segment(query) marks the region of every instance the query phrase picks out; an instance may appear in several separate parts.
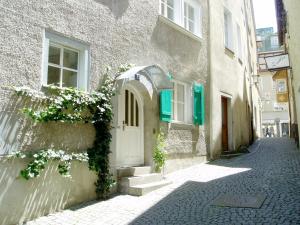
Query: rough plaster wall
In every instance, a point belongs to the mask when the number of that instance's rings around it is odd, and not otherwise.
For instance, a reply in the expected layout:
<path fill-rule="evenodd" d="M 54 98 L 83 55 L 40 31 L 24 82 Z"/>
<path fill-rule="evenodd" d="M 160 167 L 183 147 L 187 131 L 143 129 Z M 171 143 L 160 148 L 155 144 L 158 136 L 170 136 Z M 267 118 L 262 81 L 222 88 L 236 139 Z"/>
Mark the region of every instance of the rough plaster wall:
<path fill-rule="evenodd" d="M 242 0 L 238 1 L 229 0 L 227 1 L 211 0 L 210 3 L 210 18 L 211 66 L 211 94 L 211 108 L 212 112 L 211 117 L 211 130 L 210 141 L 211 157 L 216 158 L 221 152 L 222 148 L 221 143 L 222 137 L 221 126 L 222 122 L 221 113 L 221 96 L 223 92 L 231 97 L 231 111 L 233 118 L 231 126 L 233 131 L 233 144 L 232 148 L 236 149 L 241 145 L 249 144 L 249 123 L 245 123 L 245 121 L 249 121 L 250 116 L 247 116 L 247 107 L 246 102 L 250 102 L 249 80 L 250 68 L 248 68 L 248 60 L 247 39 L 248 31 L 246 30 L 244 17 L 245 13 L 244 4 Z M 226 50 L 224 44 L 224 6 L 232 12 L 233 30 L 233 35 L 234 49 L 235 55 Z M 235 31 L 238 23 L 241 29 L 241 34 L 244 50 L 244 55 L 241 64 L 238 60 L 237 53 L 237 36 Z M 251 50 L 251 60 L 255 62 L 255 51 Z M 251 28 L 253 33 L 255 27 L 250 23 Z"/>
<path fill-rule="evenodd" d="M 0 29 L 0 69 L 1 73 L 0 94 L 0 147 L 3 154 L 15 149 L 31 150 L 46 147 L 67 148 L 73 151 L 83 150 L 92 145 L 94 134 L 93 126 L 85 125 L 59 125 L 54 123 L 48 124 L 34 124 L 18 113 L 24 104 L 32 104 L 32 102 L 21 100 L 14 97 L 11 92 L 3 90 L 2 86 L 28 86 L 39 91 L 41 87 L 42 55 L 43 51 L 43 35 L 44 31 L 54 32 L 89 45 L 90 49 L 90 73 L 89 88 L 93 90 L 97 87 L 101 79 L 101 74 L 107 64 L 115 68 L 121 64 L 130 62 L 139 65 L 158 64 L 167 71 L 171 71 L 176 79 L 192 81 L 197 80 L 205 83 L 207 76 L 207 0 L 201 0 L 203 16 L 203 37 L 199 42 L 162 22 L 158 17 L 159 1 L 110 0 L 64 0 L 60 1 L 44 0 L 25 0 L 21 1 L 13 0 L 0 0 L 0 16 L 1 20 Z M 19 185 L 15 177 L 19 170 L 25 167 L 23 163 L 14 164 L 14 174 L 7 173 L 7 167 L 4 163 L 1 175 L 6 182 L 10 178 L 10 182 L 3 188 L 8 191 L 1 193 L 0 206 L 7 205 L 9 201 L 16 207 L 16 202 L 26 202 L 29 198 L 36 208 L 30 213 L 21 209 L 24 205 L 20 203 L 22 218 L 32 218 L 76 203 L 73 199 L 80 201 L 88 200 L 90 195 L 84 196 L 85 192 L 92 193 L 94 189 L 93 182 L 88 181 L 85 191 L 78 195 L 82 187 L 82 169 L 73 171 L 74 180 L 67 185 L 60 178 L 54 177 L 49 180 L 57 184 L 56 191 L 64 194 L 66 185 L 69 189 L 68 198 L 60 199 L 57 204 L 51 203 L 43 198 L 50 199 L 51 193 L 43 189 L 39 189 L 43 197 L 35 196 L 29 187 L 38 188 L 42 185 L 44 178 Z M 146 106 L 147 115 L 151 115 L 151 119 L 145 121 L 145 162 L 150 164 L 155 135 L 158 131 L 158 115 L 157 101 Z M 189 131 L 189 138 L 192 137 L 197 149 L 201 149 L 205 138 L 204 132 L 196 130 Z M 0 218 L 5 218 L 7 223 L 17 223 L 20 214 L 13 215 L 13 210 L 8 210 L 4 216 L 1 213 Z M 42 212 L 38 211 L 41 205 L 35 203 L 38 197 L 44 208 Z M 86 175 L 87 179 L 94 179 L 87 172 Z M 180 140 L 180 136 L 172 135 L 176 140 Z M 13 196 L 13 193 L 20 193 L 24 195 Z M 16 182 L 18 187 L 12 189 Z M 198 139 L 195 134 L 200 135 Z M 5 185 L 5 181 L 0 185 Z"/>
<path fill-rule="evenodd" d="M 87 163 L 74 163 L 71 170 L 72 178 L 63 178 L 57 171 L 57 163 L 50 163 L 40 177 L 27 181 L 19 177 L 20 168 L 24 168 L 27 161 L 15 159 L 8 160 L 0 159 L 0 169 L 1 173 L 0 178 L 0 187 L 1 191 L 0 196 L 0 225 L 22 224 L 25 221 L 57 211 L 85 201 L 95 199 L 95 191 L 91 186 L 96 180 L 96 175 L 89 171 Z"/>
<path fill-rule="evenodd" d="M 298 1 L 286 0 L 284 0 L 284 6 L 287 11 L 288 34 L 289 38 L 287 41 L 288 49 L 292 71 L 292 83 L 294 90 L 295 101 L 296 109 L 296 125 L 298 122 L 298 129 L 300 132 L 300 124 L 298 120 L 297 122 L 297 118 L 300 118 L 300 104 L 299 106 L 300 98 L 299 92 L 300 88 L 300 80 L 299 76 L 300 72 L 300 65 L 299 61 L 300 57 L 300 42 L 299 44 L 300 36 L 300 30 L 299 26 L 300 14 L 299 16 L 300 5 Z"/>

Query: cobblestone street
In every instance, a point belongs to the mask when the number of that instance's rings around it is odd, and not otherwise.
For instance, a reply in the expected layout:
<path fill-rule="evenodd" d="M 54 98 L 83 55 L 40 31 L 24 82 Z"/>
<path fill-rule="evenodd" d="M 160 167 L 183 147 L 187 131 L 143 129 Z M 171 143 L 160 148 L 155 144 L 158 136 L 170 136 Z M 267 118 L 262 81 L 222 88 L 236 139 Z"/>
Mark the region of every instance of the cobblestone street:
<path fill-rule="evenodd" d="M 286 139 L 268 138 L 255 143 L 250 149 L 250 153 L 236 158 L 219 160 L 209 163 L 196 166 L 168 175 L 168 179 L 173 181 L 172 184 L 142 197 L 135 197 L 127 195 L 119 195 L 102 202 L 94 202 L 44 217 L 27 223 L 27 225 L 50 225 L 71 224 L 90 225 L 95 224 L 99 225 L 120 224 L 144 225 L 163 224 L 276 224 L 300 224 L 300 152 L 296 148 L 292 140 Z M 249 208 L 239 208 L 221 207 L 212 205 L 213 200 L 225 193 L 246 195 L 260 193 L 267 196 L 261 208 L 257 209 Z"/>

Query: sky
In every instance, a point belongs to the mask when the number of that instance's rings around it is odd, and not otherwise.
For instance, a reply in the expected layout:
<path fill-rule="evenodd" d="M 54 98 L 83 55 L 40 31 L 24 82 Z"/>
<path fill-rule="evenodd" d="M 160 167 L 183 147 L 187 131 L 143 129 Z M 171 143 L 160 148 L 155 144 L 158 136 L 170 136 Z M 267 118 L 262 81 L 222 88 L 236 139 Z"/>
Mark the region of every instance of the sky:
<path fill-rule="evenodd" d="M 256 24 L 256 28 L 273 27 L 274 27 L 274 31 L 277 31 L 277 26 L 275 8 L 275 0 L 253 0 L 254 11 Z"/>

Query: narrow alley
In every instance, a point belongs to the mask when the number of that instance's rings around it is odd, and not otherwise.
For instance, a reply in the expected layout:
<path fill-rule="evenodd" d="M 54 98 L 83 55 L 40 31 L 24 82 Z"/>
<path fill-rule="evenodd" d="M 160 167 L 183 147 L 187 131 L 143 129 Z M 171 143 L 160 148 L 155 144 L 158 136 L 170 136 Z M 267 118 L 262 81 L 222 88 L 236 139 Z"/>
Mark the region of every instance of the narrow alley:
<path fill-rule="evenodd" d="M 250 153 L 235 158 L 218 160 L 208 163 L 199 165 L 173 173 L 166 176 L 174 183 L 159 190 L 142 197 L 135 197 L 127 195 L 117 195 L 106 201 L 100 202 L 92 202 L 35 220 L 27 223 L 27 225 L 43 225 L 80 224 L 85 225 L 98 224 L 129 224 L 133 225 L 160 224 L 275 224 L 300 224 L 300 153 L 291 139 L 283 138 L 267 138 L 258 141 L 250 147 Z M 217 197 L 228 194 L 241 199 L 245 196 L 263 196 L 261 207 L 223 207 L 213 204 Z"/>

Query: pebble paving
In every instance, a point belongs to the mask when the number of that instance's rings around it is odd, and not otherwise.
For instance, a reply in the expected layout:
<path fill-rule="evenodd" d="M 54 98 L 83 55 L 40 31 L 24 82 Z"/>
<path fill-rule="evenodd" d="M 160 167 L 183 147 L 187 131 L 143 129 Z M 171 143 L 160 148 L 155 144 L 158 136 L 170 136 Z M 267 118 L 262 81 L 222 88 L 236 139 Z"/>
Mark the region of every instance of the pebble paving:
<path fill-rule="evenodd" d="M 300 153 L 292 140 L 285 138 L 268 138 L 258 141 L 250 147 L 250 153 L 235 158 L 218 160 L 208 163 L 199 165 L 167 175 L 168 179 L 174 182 L 170 185 L 141 197 L 135 197 L 127 195 L 118 195 L 106 201 L 98 202 L 92 202 L 27 222 L 26 225 L 68 225 L 72 224 L 89 225 L 115 225 L 119 224 L 142 225 L 158 225 L 162 224 L 178 225 L 224 224 L 233 225 L 239 224 L 254 225 L 260 224 L 283 225 L 300 224 Z M 266 195 L 266 199 L 260 209 L 246 208 L 218 207 L 212 204 L 213 200 L 223 194 L 254 195 L 258 193 Z"/>

